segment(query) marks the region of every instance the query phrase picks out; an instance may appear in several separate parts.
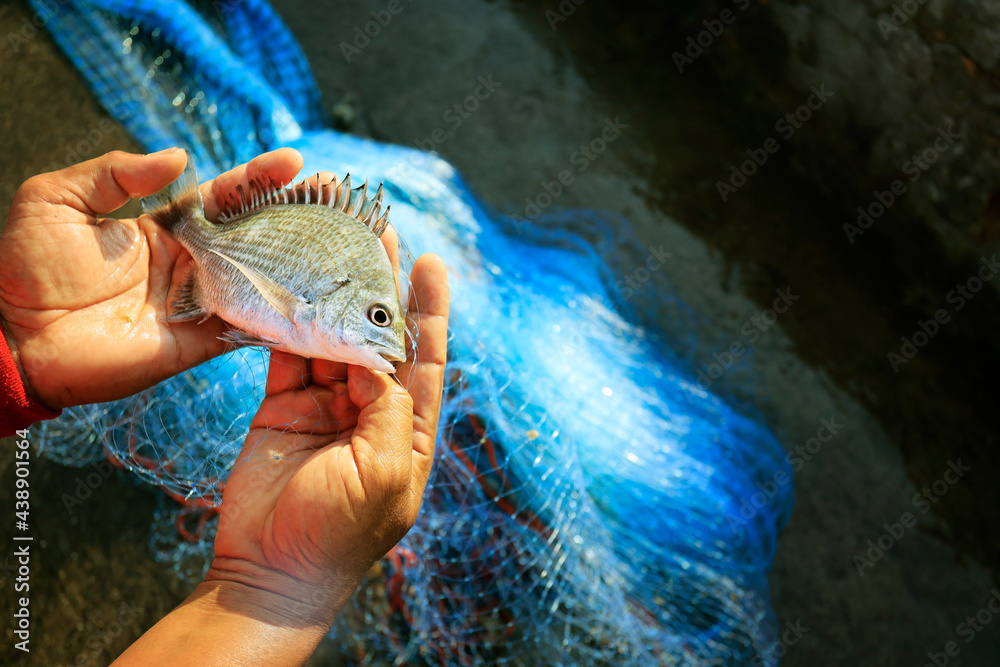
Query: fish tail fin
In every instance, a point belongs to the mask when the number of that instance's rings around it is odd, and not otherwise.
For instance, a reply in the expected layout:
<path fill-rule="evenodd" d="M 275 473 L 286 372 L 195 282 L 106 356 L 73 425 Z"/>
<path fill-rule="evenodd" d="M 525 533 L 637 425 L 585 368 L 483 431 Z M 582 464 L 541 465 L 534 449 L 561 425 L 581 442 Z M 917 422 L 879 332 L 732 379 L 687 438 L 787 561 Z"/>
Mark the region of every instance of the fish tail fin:
<path fill-rule="evenodd" d="M 182 227 L 191 222 L 197 223 L 205 220 L 203 202 L 198 185 L 197 173 L 192 155 L 187 152 L 187 163 L 180 177 L 157 193 L 141 199 L 142 210 L 153 218 L 155 222 L 168 231 L 175 234 L 179 233 Z"/>

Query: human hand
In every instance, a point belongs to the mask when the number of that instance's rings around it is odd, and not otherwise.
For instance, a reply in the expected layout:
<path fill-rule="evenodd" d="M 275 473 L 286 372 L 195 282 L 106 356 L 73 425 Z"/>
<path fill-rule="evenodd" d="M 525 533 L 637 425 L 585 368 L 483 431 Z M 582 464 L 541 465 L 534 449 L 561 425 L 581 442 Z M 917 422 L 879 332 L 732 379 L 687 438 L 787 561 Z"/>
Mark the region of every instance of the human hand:
<path fill-rule="evenodd" d="M 226 324 L 214 317 L 204 323 L 164 323 L 167 306 L 192 260 L 186 250 L 147 216 L 121 220 L 101 218 L 132 199 L 154 194 L 181 175 L 186 159 L 179 148 L 143 156 L 117 151 L 55 172 L 38 175 L 25 182 L 15 195 L 0 245 L 0 313 L 8 342 L 30 394 L 51 409 L 124 398 L 224 352 L 227 345 L 218 339 Z M 284 184 L 291 181 L 302 167 L 302 157 L 291 148 L 267 153 L 200 186 L 208 218 L 216 219 L 220 203 L 239 185 L 259 177 Z"/>
<path fill-rule="evenodd" d="M 387 376 L 359 366 L 304 358 L 273 350 L 265 395 L 239 458 L 227 482 L 215 544 L 215 560 L 203 587 L 226 587 L 227 599 L 239 598 L 249 608 L 279 608 L 292 623 L 313 626 L 325 633 L 368 569 L 396 543 L 414 523 L 432 464 L 446 357 L 448 294 L 446 271 L 441 259 L 429 254 L 418 259 L 412 271 L 411 323 L 419 328 L 418 351 L 397 369 L 401 387 Z M 386 231 L 389 249 L 394 247 L 392 229 Z"/>

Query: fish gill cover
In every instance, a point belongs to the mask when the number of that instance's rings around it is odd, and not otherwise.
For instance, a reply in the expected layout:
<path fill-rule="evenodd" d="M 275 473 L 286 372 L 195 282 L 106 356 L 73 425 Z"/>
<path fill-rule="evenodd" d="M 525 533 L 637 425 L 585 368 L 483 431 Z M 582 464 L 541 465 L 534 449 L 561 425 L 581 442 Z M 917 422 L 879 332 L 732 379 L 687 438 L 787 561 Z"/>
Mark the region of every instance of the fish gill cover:
<path fill-rule="evenodd" d="M 192 151 L 202 178 L 212 177 L 267 150 L 292 145 L 305 157 L 305 174 L 328 170 L 384 182 L 394 225 L 415 253 L 438 252 L 449 266 L 453 308 L 446 387 L 435 464 L 416 526 L 370 574 L 331 632 L 353 659 L 365 664 L 726 664 L 774 664 L 775 625 L 765 578 L 791 505 L 790 485 L 782 485 L 750 519 L 739 519 L 740 504 L 779 469 L 790 473 L 782 449 L 767 429 L 701 388 L 661 335 L 637 325 L 638 317 L 611 288 L 614 267 L 634 265 L 638 245 L 624 220 L 583 211 L 557 213 L 516 232 L 512 220 L 483 208 L 450 165 L 434 155 L 325 130 L 315 81 L 294 39 L 266 2 L 209 3 L 68 0 L 46 24 L 107 109 L 150 151 L 178 144 Z M 57 460 L 78 466 L 105 456 L 165 491 L 150 541 L 155 554 L 184 577 L 198 577 L 209 560 L 222 489 L 263 393 L 267 352 L 243 348 L 113 404 L 82 406 L 39 426 L 45 453 Z M 680 315 L 684 306 L 671 300 L 667 308 Z"/>

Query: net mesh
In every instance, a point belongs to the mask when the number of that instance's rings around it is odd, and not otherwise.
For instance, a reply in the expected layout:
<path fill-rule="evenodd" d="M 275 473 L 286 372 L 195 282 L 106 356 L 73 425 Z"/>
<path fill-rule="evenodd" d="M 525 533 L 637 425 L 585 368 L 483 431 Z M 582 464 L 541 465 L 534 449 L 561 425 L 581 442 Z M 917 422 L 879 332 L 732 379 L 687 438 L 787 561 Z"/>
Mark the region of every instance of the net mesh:
<path fill-rule="evenodd" d="M 210 177 L 266 150 L 287 144 L 303 152 L 307 173 L 326 170 L 384 181 L 394 224 L 414 252 L 436 252 L 448 263 L 453 306 L 444 404 L 434 466 L 417 526 L 372 570 L 331 632 L 351 659 L 361 664 L 510 665 L 773 664 L 774 626 L 766 580 L 779 530 L 790 512 L 790 485 L 782 485 L 747 517 L 743 507 L 778 470 L 791 474 L 782 449 L 764 427 L 698 386 L 667 340 L 636 323 L 640 317 L 610 287 L 621 267 L 636 266 L 640 251 L 624 220 L 583 211 L 552 214 L 526 227 L 483 207 L 448 163 L 433 155 L 332 132 L 321 127 L 315 82 L 295 41 L 265 2 L 207 3 L 70 0 L 48 19 L 49 28 L 109 111 L 150 151 L 178 144 L 193 152 L 200 175 Z M 68 464 L 85 464 L 103 456 L 166 492 L 152 529 L 151 549 L 182 576 L 197 577 L 210 561 L 221 492 L 262 395 L 268 353 L 241 349 L 114 404 L 82 406 L 38 427 L 46 454 Z M 683 318 L 683 305 L 663 298 L 666 311 Z"/>

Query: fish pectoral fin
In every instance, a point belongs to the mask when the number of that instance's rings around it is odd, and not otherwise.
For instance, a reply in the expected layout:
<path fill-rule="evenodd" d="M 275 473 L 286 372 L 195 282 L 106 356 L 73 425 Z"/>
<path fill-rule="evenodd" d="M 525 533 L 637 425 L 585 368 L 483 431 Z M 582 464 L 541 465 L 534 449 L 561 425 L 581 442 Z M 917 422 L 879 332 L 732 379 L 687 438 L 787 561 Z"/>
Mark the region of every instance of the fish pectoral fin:
<path fill-rule="evenodd" d="M 233 259 L 215 250 L 210 251 L 229 262 L 235 267 L 246 277 L 268 302 L 273 307 L 290 322 L 294 324 L 296 312 L 301 308 L 310 305 L 306 301 L 264 274 Z"/>
<path fill-rule="evenodd" d="M 192 321 L 197 319 L 199 324 L 204 322 L 212 316 L 200 307 L 190 310 L 175 310 L 172 315 L 158 319 L 159 321 L 170 324 L 177 323 L 182 323 Z"/>
<path fill-rule="evenodd" d="M 200 318 L 200 323 L 208 319 L 211 315 L 195 301 L 194 293 L 195 283 L 195 271 L 192 270 L 179 285 L 175 299 L 170 303 L 171 314 L 159 320 L 168 323 L 178 323 L 191 321 Z"/>
<path fill-rule="evenodd" d="M 278 342 L 263 339 L 238 329 L 231 329 L 218 338 L 225 342 L 233 344 L 241 347 L 246 346 L 259 346 L 272 348 L 281 346 Z"/>

